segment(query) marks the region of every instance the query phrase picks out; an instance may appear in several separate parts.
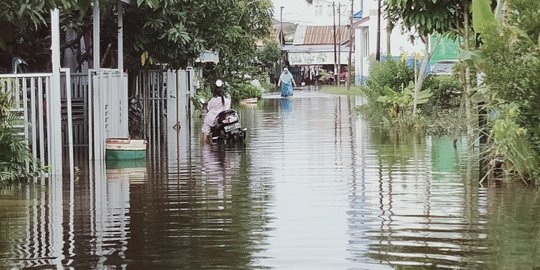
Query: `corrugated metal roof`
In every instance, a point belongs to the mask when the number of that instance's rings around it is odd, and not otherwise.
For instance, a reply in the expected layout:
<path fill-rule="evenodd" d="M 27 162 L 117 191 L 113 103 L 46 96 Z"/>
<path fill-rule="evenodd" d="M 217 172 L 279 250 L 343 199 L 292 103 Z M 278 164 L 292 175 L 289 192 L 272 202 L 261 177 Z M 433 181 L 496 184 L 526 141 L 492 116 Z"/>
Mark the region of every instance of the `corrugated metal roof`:
<path fill-rule="evenodd" d="M 307 26 L 305 32 L 306 30 L 303 44 L 334 44 L 334 33 L 333 26 Z M 336 26 L 336 40 L 338 44 L 346 42 L 349 40 L 349 29 L 345 26 L 340 27 Z"/>

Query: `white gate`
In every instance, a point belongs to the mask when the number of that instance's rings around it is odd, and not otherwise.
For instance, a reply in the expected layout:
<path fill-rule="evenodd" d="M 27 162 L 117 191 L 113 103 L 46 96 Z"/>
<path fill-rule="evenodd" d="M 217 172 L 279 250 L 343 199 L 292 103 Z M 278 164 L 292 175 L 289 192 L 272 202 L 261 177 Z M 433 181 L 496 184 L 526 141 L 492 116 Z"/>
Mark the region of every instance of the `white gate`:
<path fill-rule="evenodd" d="M 62 140 L 54 137 L 54 131 L 61 131 L 68 147 L 70 171 L 74 170 L 73 169 L 72 128 L 71 117 L 71 94 L 66 95 L 64 107 L 65 106 L 67 110 L 64 115 L 68 123 L 62 128 L 61 121 L 62 115 L 54 115 L 54 108 L 61 108 L 63 104 L 59 96 L 53 93 L 51 84 L 52 78 L 52 74 L 48 73 L 37 73 L 33 74 L 6 74 L 0 75 L 0 91 L 12 94 L 13 102 L 13 107 L 12 112 L 25 122 L 16 127 L 20 136 L 24 136 L 27 141 L 33 157 L 38 163 L 40 167 L 48 167 L 56 174 L 61 174 L 62 162 L 62 143 L 57 143 Z M 70 77 L 69 70 L 61 68 L 61 72 L 65 74 L 66 85 L 70 85 Z"/>
<path fill-rule="evenodd" d="M 145 114 L 144 125 L 148 137 L 158 129 L 162 129 L 162 127 L 170 128 L 177 127 L 179 122 L 186 117 L 185 113 L 191 109 L 191 105 L 189 99 L 195 94 L 194 83 L 193 83 L 195 75 L 193 69 L 189 68 L 186 70 L 168 70 L 164 71 L 156 70 L 144 71 L 140 73 L 137 79 L 136 92 L 136 96 L 143 101 L 143 110 Z M 168 120 L 164 121 L 165 117 Z"/>
<path fill-rule="evenodd" d="M 194 95 L 194 69 L 188 69 L 186 70 L 160 70 L 144 71 L 139 74 L 136 87 L 136 94 L 143 102 L 143 106 L 144 118 L 143 122 L 146 138 L 150 144 L 149 155 L 153 161 L 158 163 L 153 166 L 160 168 L 164 166 L 161 162 L 167 154 L 167 152 L 176 151 L 176 147 L 172 147 L 169 143 L 182 144 L 187 143 L 189 137 L 180 135 L 180 132 L 189 132 L 188 128 L 190 126 L 191 114 L 192 107 L 189 99 Z M 169 145 L 166 151 L 164 147 Z"/>
<path fill-rule="evenodd" d="M 120 70 L 114 69 L 89 70 L 89 90 L 88 99 L 90 104 L 89 109 L 89 160 L 101 160 L 105 158 L 105 142 L 106 138 L 128 137 L 128 108 L 127 75 Z"/>

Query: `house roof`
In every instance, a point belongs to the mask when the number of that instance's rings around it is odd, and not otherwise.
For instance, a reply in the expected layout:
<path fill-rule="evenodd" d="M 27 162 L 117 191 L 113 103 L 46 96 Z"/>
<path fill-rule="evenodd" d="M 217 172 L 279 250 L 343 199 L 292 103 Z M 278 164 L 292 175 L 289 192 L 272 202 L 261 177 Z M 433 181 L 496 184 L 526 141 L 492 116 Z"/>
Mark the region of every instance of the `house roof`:
<path fill-rule="evenodd" d="M 302 45 L 334 44 L 334 30 L 333 26 L 298 26 L 297 31 L 294 42 L 293 44 Z M 349 41 L 349 29 L 345 26 L 340 27 L 336 26 L 336 39 L 338 44 L 342 44 Z"/>

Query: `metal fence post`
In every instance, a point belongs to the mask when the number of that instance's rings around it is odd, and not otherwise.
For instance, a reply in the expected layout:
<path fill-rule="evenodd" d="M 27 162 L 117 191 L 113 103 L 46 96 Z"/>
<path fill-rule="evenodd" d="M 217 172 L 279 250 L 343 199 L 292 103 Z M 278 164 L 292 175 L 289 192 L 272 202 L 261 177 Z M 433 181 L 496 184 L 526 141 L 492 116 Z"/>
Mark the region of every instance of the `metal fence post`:
<path fill-rule="evenodd" d="M 48 149 L 51 158 L 50 163 L 52 168 L 51 173 L 54 175 L 62 175 L 62 148 L 61 125 L 61 95 L 60 72 L 60 38 L 59 15 L 59 10 L 54 8 L 51 12 L 51 38 L 52 44 L 51 49 L 52 53 L 51 57 L 52 63 L 51 87 L 48 94 L 50 107 L 47 111 L 48 113 L 47 118 L 49 125 L 48 136 L 50 144 Z"/>
<path fill-rule="evenodd" d="M 68 143 L 69 163 L 70 169 L 69 167 L 70 176 L 74 176 L 74 165 L 73 142 L 73 134 L 72 111 L 72 100 L 71 89 L 72 91 L 71 78 L 70 69 L 66 68 L 63 68 L 62 71 L 65 72 L 66 82 L 66 95 L 67 117 L 67 123 Z"/>

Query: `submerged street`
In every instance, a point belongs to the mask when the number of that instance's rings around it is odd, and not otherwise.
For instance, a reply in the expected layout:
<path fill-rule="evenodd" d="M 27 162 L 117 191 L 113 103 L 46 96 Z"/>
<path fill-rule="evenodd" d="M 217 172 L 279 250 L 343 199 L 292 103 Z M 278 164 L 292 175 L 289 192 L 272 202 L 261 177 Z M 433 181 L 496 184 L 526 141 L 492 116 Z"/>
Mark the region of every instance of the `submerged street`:
<path fill-rule="evenodd" d="M 355 107 L 363 102 L 361 97 L 334 96 L 312 91 L 295 91 L 293 97 L 283 99 L 276 93 L 268 94 L 256 105 L 239 107 L 242 125 L 248 129 L 247 146 L 226 148 L 201 144 L 201 119 L 195 116 L 183 125 L 177 138 L 170 135 L 158 146 L 152 144 L 146 164 L 107 164 L 107 169 L 100 171 L 96 165 L 81 168 L 81 176 L 70 184 L 70 179 L 44 185 L 24 185 L 2 190 L 0 196 L 0 268 L 15 269 L 28 268 L 131 269 L 389 269 L 412 265 L 412 269 L 452 268 L 525 269 L 540 267 L 540 254 L 537 249 L 540 200 L 538 192 L 517 186 L 478 187 L 478 179 L 467 180 L 463 178 L 466 142 L 459 142 L 459 152 L 455 152 L 450 137 L 427 137 L 408 134 L 388 134 L 373 128 L 354 111 Z"/>

